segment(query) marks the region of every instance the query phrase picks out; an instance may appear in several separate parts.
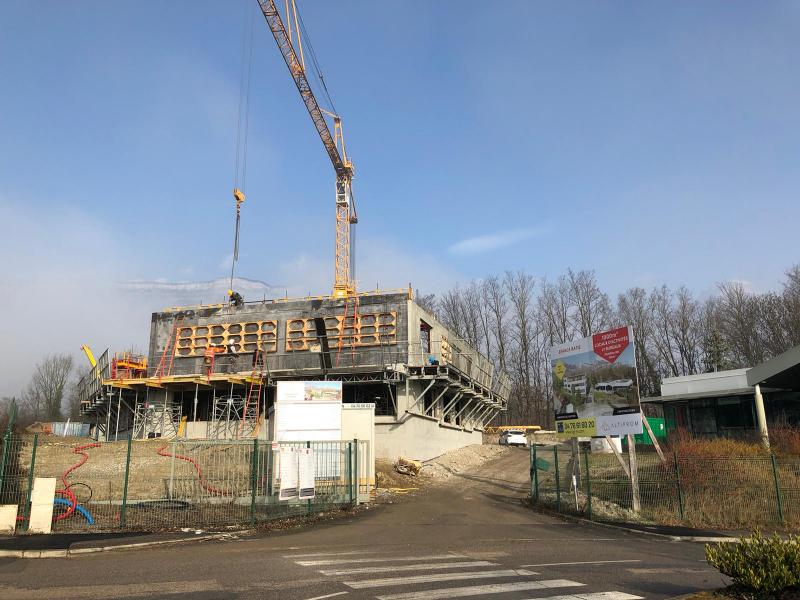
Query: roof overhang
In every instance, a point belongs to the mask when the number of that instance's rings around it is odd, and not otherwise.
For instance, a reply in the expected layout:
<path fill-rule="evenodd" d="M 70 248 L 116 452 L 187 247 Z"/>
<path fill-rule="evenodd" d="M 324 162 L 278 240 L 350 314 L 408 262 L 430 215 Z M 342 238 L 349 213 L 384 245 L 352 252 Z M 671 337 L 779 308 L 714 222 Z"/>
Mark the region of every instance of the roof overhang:
<path fill-rule="evenodd" d="M 666 403 L 676 401 L 684 401 L 700 399 L 707 399 L 723 397 L 736 396 L 753 395 L 755 390 L 751 387 L 744 387 L 725 390 L 716 390 L 712 392 L 700 392 L 653 397 L 641 398 L 641 403 Z"/>
<path fill-rule="evenodd" d="M 796 391 L 800 391 L 800 346 L 797 346 L 747 371 L 747 380 L 749 385 L 758 385 Z"/>

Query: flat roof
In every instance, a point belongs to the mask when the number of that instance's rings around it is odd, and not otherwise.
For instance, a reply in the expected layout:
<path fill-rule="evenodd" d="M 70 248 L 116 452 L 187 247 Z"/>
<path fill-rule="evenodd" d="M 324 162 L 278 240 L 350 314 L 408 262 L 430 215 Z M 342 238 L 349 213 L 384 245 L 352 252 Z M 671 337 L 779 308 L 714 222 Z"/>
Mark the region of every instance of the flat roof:
<path fill-rule="evenodd" d="M 796 391 L 800 391 L 800 346 L 797 346 L 747 371 L 747 381 L 749 385 L 764 385 L 770 387 Z"/>
<path fill-rule="evenodd" d="M 741 387 L 731 389 L 693 392 L 689 393 L 683 393 L 660 396 L 641 398 L 640 403 L 661 403 L 677 401 L 682 401 L 698 399 L 715 398 L 731 396 L 751 395 L 755 393 L 753 387 Z"/>

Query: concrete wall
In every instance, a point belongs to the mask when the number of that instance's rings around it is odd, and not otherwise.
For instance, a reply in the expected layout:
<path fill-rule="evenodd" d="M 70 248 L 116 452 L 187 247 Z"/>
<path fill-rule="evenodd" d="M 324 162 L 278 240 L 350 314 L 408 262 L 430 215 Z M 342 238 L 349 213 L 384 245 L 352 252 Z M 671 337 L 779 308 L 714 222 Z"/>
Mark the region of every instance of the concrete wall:
<path fill-rule="evenodd" d="M 435 420 L 407 413 L 400 421 L 385 422 L 379 417 L 375 425 L 376 458 L 395 461 L 400 456 L 420 460 L 428 460 L 451 450 L 474 444 L 482 444 L 482 434 L 479 430 L 467 431 L 440 424 Z"/>
<path fill-rule="evenodd" d="M 677 395 L 720 392 L 745 388 L 749 387 L 747 381 L 747 369 L 735 369 L 709 373 L 669 378 L 663 378 L 661 386 L 662 397 Z"/>
<path fill-rule="evenodd" d="M 229 306 L 196 307 L 152 314 L 148 362 L 151 373 L 157 368 L 160 356 L 172 331 L 172 326 L 176 318 L 183 317 L 182 327 L 200 326 L 257 321 L 277 320 L 277 346 L 275 351 L 266 353 L 267 365 L 270 371 L 293 370 L 320 370 L 320 353 L 308 350 L 286 351 L 286 333 L 287 321 L 291 319 L 338 316 L 342 316 L 345 311 L 345 300 L 337 298 L 321 298 L 283 301 L 258 302 L 237 307 Z M 396 342 L 391 344 L 358 347 L 356 361 L 360 365 L 382 365 L 407 362 L 407 294 L 390 294 L 370 295 L 359 297 L 358 314 L 386 312 L 395 312 L 397 319 L 395 324 Z M 232 355 L 218 354 L 215 360 L 215 372 L 239 372 L 252 370 L 252 353 L 240 352 Z M 205 373 L 202 356 L 183 357 L 175 356 L 171 375 Z M 341 359 L 346 366 L 352 359 L 352 351 L 348 348 L 342 351 Z M 332 354 L 339 349 L 331 347 Z"/>

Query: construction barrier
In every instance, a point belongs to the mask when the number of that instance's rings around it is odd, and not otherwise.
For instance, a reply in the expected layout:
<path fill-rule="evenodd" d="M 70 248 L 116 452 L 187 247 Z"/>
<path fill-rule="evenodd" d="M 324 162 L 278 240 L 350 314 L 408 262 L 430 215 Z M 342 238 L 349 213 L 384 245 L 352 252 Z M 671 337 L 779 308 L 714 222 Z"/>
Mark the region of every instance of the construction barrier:
<path fill-rule="evenodd" d="M 53 532 L 129 529 L 143 531 L 185 527 L 199 528 L 230 525 L 250 526 L 273 519 L 310 514 L 356 503 L 370 494 L 364 458 L 370 455 L 367 441 L 270 442 L 256 439 L 231 441 L 201 440 L 133 440 L 93 443 L 47 437 L 8 435 L 4 438 L 0 462 L 0 504 L 18 504 L 18 532 L 25 531 L 30 503 L 30 492 L 35 478 L 52 477 L 57 479 Z M 311 483 L 306 482 L 306 494 L 281 500 L 281 460 L 286 460 L 289 448 L 303 452 L 312 458 L 305 468 L 311 472 Z"/>

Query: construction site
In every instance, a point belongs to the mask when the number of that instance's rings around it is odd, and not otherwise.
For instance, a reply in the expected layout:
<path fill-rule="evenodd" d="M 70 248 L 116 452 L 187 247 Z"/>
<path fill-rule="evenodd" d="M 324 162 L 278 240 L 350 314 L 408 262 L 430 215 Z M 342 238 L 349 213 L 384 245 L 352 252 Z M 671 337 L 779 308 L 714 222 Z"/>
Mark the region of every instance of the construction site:
<path fill-rule="evenodd" d="M 390 290 L 359 291 L 355 275 L 355 255 L 352 240 L 358 220 L 352 186 L 354 167 L 346 152 L 342 122 L 323 83 L 327 109 L 318 100 L 307 75 L 318 67 L 315 57 L 307 69 L 303 47 L 311 48 L 294 0 L 288 0 L 281 12 L 273 0 L 258 0 L 259 8 L 333 167 L 335 177 L 333 287 L 330 295 L 250 301 L 235 289 L 242 207 L 245 202 L 247 119 L 250 70 L 244 59 L 248 51 L 244 48 L 233 201 L 235 224 L 229 291 L 219 303 L 167 308 L 152 315 L 147 355 L 107 350 L 96 356 L 84 346 L 92 368 L 79 384 L 83 420 L 92 424 L 91 435 L 98 441 L 151 438 L 213 440 L 273 439 L 269 417 L 275 410 L 278 382 L 318 381 L 341 382 L 341 403 L 374 410 L 374 457 L 392 459 L 405 455 L 424 460 L 473 443 L 481 443 L 483 428 L 508 405 L 509 379 L 483 355 L 445 327 L 414 300 L 413 287 Z"/>

